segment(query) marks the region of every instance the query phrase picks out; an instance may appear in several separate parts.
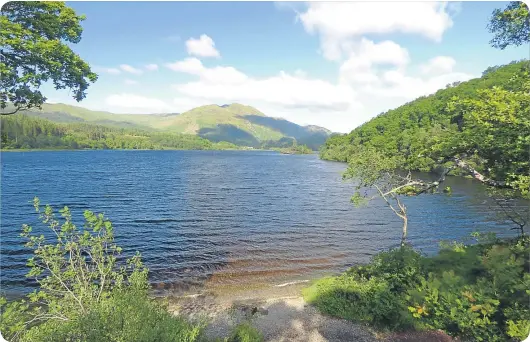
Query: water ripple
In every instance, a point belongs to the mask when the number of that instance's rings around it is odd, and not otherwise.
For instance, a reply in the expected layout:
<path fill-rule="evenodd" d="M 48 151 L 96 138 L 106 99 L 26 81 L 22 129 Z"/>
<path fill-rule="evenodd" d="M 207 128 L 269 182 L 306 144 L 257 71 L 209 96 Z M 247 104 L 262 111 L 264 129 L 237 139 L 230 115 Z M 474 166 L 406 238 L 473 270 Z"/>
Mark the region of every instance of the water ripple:
<path fill-rule="evenodd" d="M 39 196 L 43 204 L 51 204 L 57 209 L 67 205 L 71 210 L 76 224 L 82 225 L 82 212 L 87 209 L 105 214 L 114 224 L 117 243 L 124 248 L 124 256 L 132 256 L 138 249 L 150 271 L 150 280 L 157 291 L 180 291 L 198 286 L 258 282 L 281 284 L 342 271 L 353 265 L 368 261 L 372 255 L 399 243 L 401 222 L 378 200 L 367 207 L 355 208 L 349 202 L 353 189 L 350 183 L 342 181 L 340 175 L 345 166 L 339 163 L 321 161 L 315 155 L 301 156 L 286 156 L 272 152 L 210 151 L 65 151 L 61 152 L 2 153 L 1 196 L 1 237 L 0 254 L 2 266 L 1 283 L 3 291 L 28 291 L 35 284 L 24 276 L 28 270 L 25 264 L 30 255 L 19 236 L 21 225 L 27 223 L 39 228 L 31 202 L 34 195 Z M 405 199 L 410 214 L 409 234 L 411 242 L 428 253 L 434 252 L 441 239 L 459 239 L 478 229 L 495 231 L 503 235 L 513 234 L 504 223 L 499 223 L 493 218 L 495 213 L 484 200 L 483 189 L 474 182 L 457 178 L 448 178 L 447 183 L 453 190 L 452 196 L 425 196 Z"/>

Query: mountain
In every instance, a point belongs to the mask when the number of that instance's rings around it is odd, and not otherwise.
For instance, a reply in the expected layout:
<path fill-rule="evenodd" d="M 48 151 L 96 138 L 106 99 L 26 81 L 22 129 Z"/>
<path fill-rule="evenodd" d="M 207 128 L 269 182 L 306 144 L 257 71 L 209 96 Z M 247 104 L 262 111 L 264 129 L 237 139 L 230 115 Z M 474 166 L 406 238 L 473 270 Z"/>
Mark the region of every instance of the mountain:
<path fill-rule="evenodd" d="M 332 133 L 328 130 L 318 126 L 301 126 L 284 119 L 269 117 L 252 107 L 234 103 L 220 106 L 216 105 L 208 105 L 195 108 L 183 113 L 139 114 L 119 114 L 102 111 L 93 111 L 80 107 L 62 104 L 44 104 L 41 109 L 32 109 L 21 113 L 30 116 L 35 116 L 59 123 L 70 123 L 81 122 L 120 128 L 134 128 L 175 133 L 194 134 L 214 142 L 226 141 L 237 145 L 257 147 L 263 146 L 272 147 L 282 147 L 288 142 L 292 143 L 294 139 L 300 144 L 304 144 L 316 151 Z"/>

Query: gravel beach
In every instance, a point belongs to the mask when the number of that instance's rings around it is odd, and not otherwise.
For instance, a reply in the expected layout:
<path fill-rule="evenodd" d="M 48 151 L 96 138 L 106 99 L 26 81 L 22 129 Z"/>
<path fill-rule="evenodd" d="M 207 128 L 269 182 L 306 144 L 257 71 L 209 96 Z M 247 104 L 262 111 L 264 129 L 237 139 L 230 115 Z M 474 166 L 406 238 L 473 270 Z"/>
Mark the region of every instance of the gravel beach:
<path fill-rule="evenodd" d="M 407 341 L 422 342 L 448 342 L 454 340 L 442 332 L 404 333 L 391 334 L 384 336 L 365 325 L 323 315 L 313 307 L 306 303 L 300 294 L 303 287 L 308 285 L 303 283 L 294 283 L 286 286 L 264 286 L 251 289 L 239 288 L 223 288 L 209 289 L 202 293 L 186 295 L 177 297 L 169 297 L 169 310 L 175 314 L 182 315 L 193 321 L 207 319 L 208 323 L 204 333 L 207 338 L 222 338 L 228 336 L 232 328 L 244 321 L 248 320 L 261 332 L 267 342 L 370 342 L 374 341 L 387 342 L 403 342 Z"/>

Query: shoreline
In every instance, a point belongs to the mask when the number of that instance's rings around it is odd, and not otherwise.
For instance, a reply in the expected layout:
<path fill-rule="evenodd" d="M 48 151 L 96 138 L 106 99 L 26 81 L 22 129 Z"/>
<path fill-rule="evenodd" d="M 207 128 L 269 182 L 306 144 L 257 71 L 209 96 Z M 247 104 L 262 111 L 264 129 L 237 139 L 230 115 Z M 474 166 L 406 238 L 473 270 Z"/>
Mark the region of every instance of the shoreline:
<path fill-rule="evenodd" d="M 255 149 L 257 148 L 251 149 L 68 149 L 64 149 L 0 149 L 0 152 L 53 152 L 68 151 L 72 152 L 77 151 L 255 151 L 274 152 L 278 152 L 274 150 L 262 149 Z"/>
<path fill-rule="evenodd" d="M 311 155 L 318 154 L 317 150 L 310 153 L 284 153 L 278 150 L 274 149 L 245 148 L 237 149 L 170 149 L 172 148 L 164 149 L 79 149 L 59 148 L 57 149 L 0 149 L 0 152 L 53 152 L 66 151 L 70 152 L 79 151 L 249 151 L 272 152 L 276 152 L 280 154 L 295 155 Z"/>
<path fill-rule="evenodd" d="M 264 335 L 264 341 L 271 342 L 289 341 L 300 342 L 347 342 L 351 341 L 368 342 L 380 341 L 375 331 L 364 325 L 323 315 L 315 308 L 306 303 L 300 291 L 309 284 L 310 280 L 305 279 L 275 285 L 263 286 L 255 288 L 224 288 L 207 290 L 201 293 L 161 298 L 161 300 L 168 303 L 168 309 L 172 314 L 187 318 L 193 322 L 207 322 L 205 329 L 205 337 L 212 339 L 225 338 L 235 326 L 243 322 L 249 322 Z"/>

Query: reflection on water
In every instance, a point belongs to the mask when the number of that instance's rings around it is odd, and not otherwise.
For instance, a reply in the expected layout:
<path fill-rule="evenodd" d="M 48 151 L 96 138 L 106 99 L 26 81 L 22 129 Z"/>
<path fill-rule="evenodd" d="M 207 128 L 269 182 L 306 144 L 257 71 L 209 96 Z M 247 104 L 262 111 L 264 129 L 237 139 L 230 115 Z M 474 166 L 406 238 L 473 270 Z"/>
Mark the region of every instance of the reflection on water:
<path fill-rule="evenodd" d="M 1 280 L 3 291 L 26 291 L 31 284 L 25 280 L 27 254 L 18 235 L 22 223 L 35 224 L 36 218 L 30 202 L 34 195 L 57 208 L 68 204 L 75 216 L 82 217 L 82 211 L 86 209 L 104 213 L 114 222 L 117 241 L 129 255 L 139 250 L 150 270 L 150 278 L 156 290 L 177 291 L 196 286 L 248 285 L 262 283 L 283 283 L 341 271 L 352 265 L 368 261 L 372 254 L 400 243 L 401 222 L 382 202 L 376 201 L 367 207 L 355 208 L 348 202 L 353 191 L 352 185 L 341 180 L 344 164 L 319 160 L 316 155 L 284 155 L 271 152 L 247 151 L 65 151 L 61 152 L 36 152 L 2 153 L 2 185 L 1 194 L 2 242 L 1 246 L 2 268 Z M 452 196 L 438 195 L 405 199 L 409 214 L 409 237 L 411 242 L 426 253 L 435 252 L 439 241 L 445 239 L 461 239 L 476 230 L 498 232 L 501 236 L 514 235 L 507 223 L 498 222 L 481 185 L 470 179 L 450 177 L 446 183 L 454 189 Z"/>

